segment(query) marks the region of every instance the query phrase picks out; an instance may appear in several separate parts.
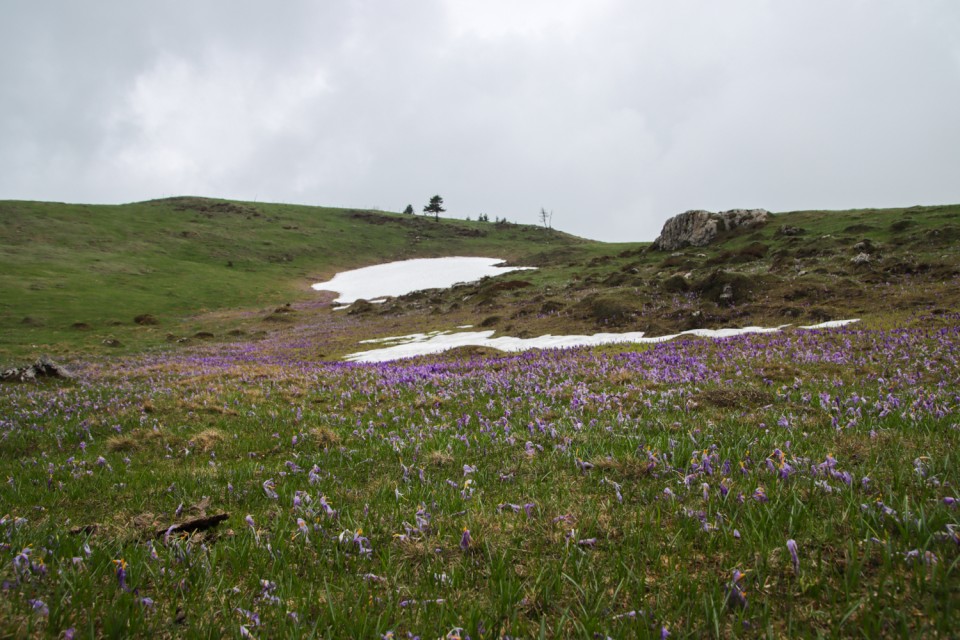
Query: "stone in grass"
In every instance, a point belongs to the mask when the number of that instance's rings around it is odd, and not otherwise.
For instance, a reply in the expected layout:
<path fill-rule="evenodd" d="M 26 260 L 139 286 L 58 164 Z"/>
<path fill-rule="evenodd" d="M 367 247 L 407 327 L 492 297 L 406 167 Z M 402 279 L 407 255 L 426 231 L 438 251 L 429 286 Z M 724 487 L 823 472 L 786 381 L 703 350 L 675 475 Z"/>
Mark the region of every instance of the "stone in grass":
<path fill-rule="evenodd" d="M 736 209 L 719 213 L 697 210 L 688 211 L 667 220 L 660 234 L 650 247 L 652 250 L 673 251 L 688 246 L 704 246 L 710 244 L 720 233 L 750 229 L 763 225 L 773 217 L 768 211 L 761 209 Z"/>
<path fill-rule="evenodd" d="M 42 356 L 33 364 L 23 367 L 8 369 L 0 372 L 0 381 L 7 382 L 21 382 L 34 381 L 38 378 L 43 377 L 48 377 L 68 379 L 74 378 L 74 375 L 67 369 L 54 361 L 47 356 Z"/>
<path fill-rule="evenodd" d="M 102 341 L 103 345 L 110 347 L 121 347 L 122 343 L 118 340 L 114 338 L 107 338 Z"/>

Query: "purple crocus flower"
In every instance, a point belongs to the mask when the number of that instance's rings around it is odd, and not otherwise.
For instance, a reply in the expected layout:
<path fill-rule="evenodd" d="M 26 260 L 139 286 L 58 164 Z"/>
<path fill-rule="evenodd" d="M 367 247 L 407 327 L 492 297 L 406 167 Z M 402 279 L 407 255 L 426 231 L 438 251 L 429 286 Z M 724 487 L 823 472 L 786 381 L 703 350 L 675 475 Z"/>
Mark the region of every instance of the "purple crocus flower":
<path fill-rule="evenodd" d="M 123 558 L 112 561 L 116 566 L 116 574 L 119 587 L 124 590 L 129 590 L 126 583 L 126 573 L 127 563 Z"/>
<path fill-rule="evenodd" d="M 49 616 L 49 608 L 42 600 L 38 599 L 31 599 L 27 601 L 32 607 L 35 612 L 42 616 Z"/>
<path fill-rule="evenodd" d="M 275 500 L 279 497 L 275 490 L 275 484 L 272 479 L 268 479 L 263 482 L 263 487 L 264 491 L 268 498 Z"/>
<path fill-rule="evenodd" d="M 463 531 L 459 545 L 462 550 L 466 551 L 471 544 L 472 540 L 470 532 L 468 528 L 464 527 Z"/>
<path fill-rule="evenodd" d="M 325 514 L 329 517 L 334 517 L 338 514 L 327 501 L 326 496 L 320 496 L 319 503 Z"/>
<path fill-rule="evenodd" d="M 792 539 L 788 539 L 786 543 L 787 548 L 791 556 L 792 561 L 795 573 L 799 573 L 799 566 L 798 547 L 796 541 Z"/>
<path fill-rule="evenodd" d="M 727 607 L 734 608 L 745 609 L 747 605 L 746 592 L 740 583 L 744 574 L 736 568 L 733 572 L 732 579 L 727 586 Z"/>

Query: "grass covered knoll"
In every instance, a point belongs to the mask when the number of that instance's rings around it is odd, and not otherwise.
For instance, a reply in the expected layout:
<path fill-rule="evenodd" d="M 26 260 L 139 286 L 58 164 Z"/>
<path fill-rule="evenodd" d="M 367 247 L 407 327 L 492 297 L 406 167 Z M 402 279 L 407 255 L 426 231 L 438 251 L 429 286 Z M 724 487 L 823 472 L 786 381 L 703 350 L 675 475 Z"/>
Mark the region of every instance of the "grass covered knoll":
<path fill-rule="evenodd" d="M 127 352 L 164 344 L 167 335 L 188 336 L 199 331 L 222 333 L 231 324 L 215 316 L 202 318 L 204 312 L 242 311 L 253 312 L 285 303 L 319 299 L 308 287 L 340 270 L 398 259 L 455 255 L 486 255 L 517 260 L 538 251 L 588 243 L 565 234 L 532 226 L 444 220 L 379 212 L 277 204 L 253 203 L 183 197 L 117 206 L 0 201 L 0 358 L 7 359 L 45 351 L 59 355 L 105 351 L 103 340 L 116 340 Z"/>
<path fill-rule="evenodd" d="M 959 333 L 955 324 L 928 329 L 795 332 L 714 341 L 678 340 L 633 352 L 572 350 L 483 359 L 465 355 L 371 366 L 303 361 L 262 341 L 84 365 L 77 383 L 5 385 L 0 394 L 0 477 L 0 582 L 0 637 L 199 637 L 652 638 L 953 637 L 960 623 Z M 212 529 L 184 534 L 169 527 L 224 513 L 227 520 Z"/>
<path fill-rule="evenodd" d="M 583 245 L 538 253 L 531 263 L 541 267 L 539 271 L 505 276 L 500 283 L 477 283 L 428 297 L 433 314 L 466 308 L 487 327 L 523 337 L 552 333 L 581 333 L 601 331 L 644 331 L 653 336 L 693 329 L 756 325 L 809 324 L 848 318 L 864 318 L 880 323 L 899 325 L 920 314 L 944 315 L 960 307 L 960 204 L 896 209 L 837 211 L 801 211 L 777 214 L 762 228 L 722 236 L 706 247 L 689 247 L 673 252 L 650 250 L 648 245 Z M 404 313 L 408 303 L 403 298 L 376 310 L 385 316 Z M 509 288 L 509 281 L 519 281 L 530 286 Z M 421 305 L 425 296 L 415 295 L 409 301 Z"/>

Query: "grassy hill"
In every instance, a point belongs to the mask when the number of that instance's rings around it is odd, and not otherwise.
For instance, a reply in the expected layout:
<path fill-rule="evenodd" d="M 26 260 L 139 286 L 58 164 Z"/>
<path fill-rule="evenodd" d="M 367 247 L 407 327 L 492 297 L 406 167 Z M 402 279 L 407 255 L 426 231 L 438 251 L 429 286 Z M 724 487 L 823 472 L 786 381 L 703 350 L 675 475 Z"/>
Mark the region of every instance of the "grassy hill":
<path fill-rule="evenodd" d="M 115 339 L 127 350 L 156 346 L 170 333 L 181 334 L 221 327 L 222 323 L 198 320 L 202 313 L 231 309 L 250 311 L 282 303 L 319 298 L 308 286 L 344 269 L 406 258 L 469 255 L 522 259 L 534 252 L 585 245 L 587 241 L 533 226 L 443 220 L 438 223 L 424 217 L 365 211 L 277 204 L 245 203 L 195 198 L 176 198 L 116 206 L 0 201 L 0 358 L 42 349 L 61 354 L 101 348 L 104 339 Z M 157 325 L 136 325 L 135 316 L 152 315 Z"/>
<path fill-rule="evenodd" d="M 447 290 L 408 295 L 381 306 L 357 310 L 350 327 L 317 351 L 325 357 L 338 357 L 363 337 L 471 323 L 522 337 L 551 333 L 640 330 L 656 335 L 696 328 L 814 322 L 853 317 L 893 316 L 903 323 L 919 313 L 946 314 L 960 306 L 960 205 L 878 210 L 788 212 L 780 214 L 760 230 L 721 237 L 708 246 L 669 252 L 650 251 L 647 243 L 600 244 L 536 226 L 444 220 L 381 212 L 182 197 L 127 205 L 107 206 L 0 201 L 0 358 L 7 360 L 46 352 L 61 356 L 100 352 L 131 352 L 192 340 L 271 335 L 278 328 L 269 321 L 283 321 L 286 325 L 332 321 L 323 295 L 308 287 L 340 270 L 406 258 L 463 255 L 495 256 L 540 269 Z M 271 312 L 286 304 L 299 315 L 280 316 Z"/>

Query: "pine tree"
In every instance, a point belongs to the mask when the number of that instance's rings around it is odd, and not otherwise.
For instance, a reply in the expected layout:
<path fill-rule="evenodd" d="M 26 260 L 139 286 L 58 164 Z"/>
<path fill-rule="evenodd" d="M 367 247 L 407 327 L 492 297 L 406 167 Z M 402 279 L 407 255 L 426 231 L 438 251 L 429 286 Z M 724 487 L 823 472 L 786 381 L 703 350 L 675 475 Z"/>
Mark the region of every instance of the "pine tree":
<path fill-rule="evenodd" d="M 414 210 L 411 204 L 408 204 L 402 213 L 407 214 L 413 214 Z"/>
<path fill-rule="evenodd" d="M 433 213 L 435 216 L 435 220 L 439 221 L 439 213 L 446 211 L 442 206 L 443 204 L 442 196 L 436 195 L 430 198 L 429 204 L 423 208 L 424 214 Z"/>

